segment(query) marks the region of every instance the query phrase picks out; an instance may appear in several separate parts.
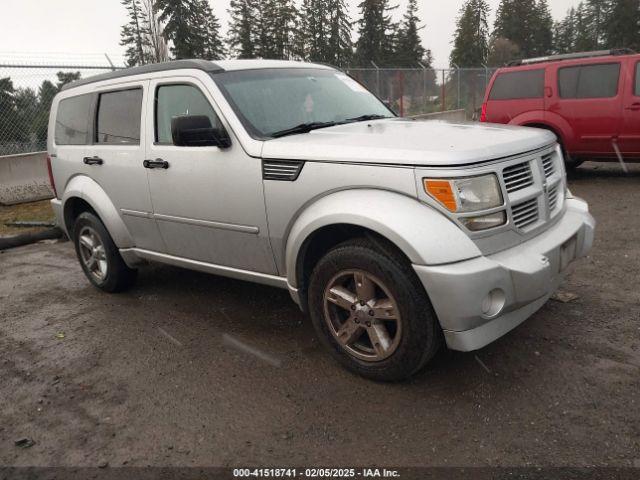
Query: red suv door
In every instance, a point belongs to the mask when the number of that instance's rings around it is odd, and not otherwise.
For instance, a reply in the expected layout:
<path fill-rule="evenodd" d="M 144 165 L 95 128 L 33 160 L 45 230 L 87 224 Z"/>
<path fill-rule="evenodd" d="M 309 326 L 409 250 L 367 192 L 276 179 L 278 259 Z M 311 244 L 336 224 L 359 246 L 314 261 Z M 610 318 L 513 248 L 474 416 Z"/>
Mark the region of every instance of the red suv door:
<path fill-rule="evenodd" d="M 628 57 L 626 68 L 627 72 L 626 74 L 625 91 L 620 132 L 618 142 L 621 150 L 624 155 L 632 157 L 640 157 L 640 57 Z"/>
<path fill-rule="evenodd" d="M 565 138 L 565 147 L 574 156 L 614 156 L 615 152 L 612 143 L 619 133 L 622 104 L 621 74 L 622 70 L 621 60 L 608 59 L 596 62 L 565 64 L 567 63 L 552 64 L 547 67 L 551 70 L 551 78 L 556 78 L 556 84 L 552 87 L 555 91 L 546 100 L 547 105 L 546 110 L 551 114 L 557 114 L 567 121 L 573 133 L 572 138 Z"/>

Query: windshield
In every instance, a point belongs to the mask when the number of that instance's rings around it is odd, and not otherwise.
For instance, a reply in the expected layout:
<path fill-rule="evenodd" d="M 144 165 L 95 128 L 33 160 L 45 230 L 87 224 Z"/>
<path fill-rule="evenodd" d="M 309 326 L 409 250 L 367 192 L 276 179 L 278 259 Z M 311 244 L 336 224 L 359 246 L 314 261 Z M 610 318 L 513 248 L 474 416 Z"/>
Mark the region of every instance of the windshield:
<path fill-rule="evenodd" d="M 395 116 L 380 100 L 354 80 L 345 74 L 334 70 L 314 69 L 260 69 L 220 73 L 212 75 L 215 81 L 251 135 L 257 138 L 270 138 L 280 136 L 284 133 L 306 133 L 313 128 L 299 129 L 303 125 L 316 128 L 372 118 L 390 117 Z"/>

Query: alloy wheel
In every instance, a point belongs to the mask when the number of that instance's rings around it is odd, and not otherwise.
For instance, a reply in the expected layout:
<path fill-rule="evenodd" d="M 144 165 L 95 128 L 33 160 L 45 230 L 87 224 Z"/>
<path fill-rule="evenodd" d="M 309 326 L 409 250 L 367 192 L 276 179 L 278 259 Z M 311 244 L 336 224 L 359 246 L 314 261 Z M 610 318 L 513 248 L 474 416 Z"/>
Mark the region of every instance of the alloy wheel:
<path fill-rule="evenodd" d="M 341 271 L 329 281 L 324 293 L 324 316 L 331 333 L 345 351 L 356 358 L 369 362 L 378 362 L 387 358 L 395 352 L 400 342 L 402 331 L 402 322 L 396 301 L 382 281 L 370 273 L 360 270 Z"/>
<path fill-rule="evenodd" d="M 97 232 L 89 226 L 84 226 L 80 232 L 79 237 L 79 248 L 81 258 L 90 275 L 100 283 L 106 278 L 108 270 L 108 265 L 105 248 Z"/>

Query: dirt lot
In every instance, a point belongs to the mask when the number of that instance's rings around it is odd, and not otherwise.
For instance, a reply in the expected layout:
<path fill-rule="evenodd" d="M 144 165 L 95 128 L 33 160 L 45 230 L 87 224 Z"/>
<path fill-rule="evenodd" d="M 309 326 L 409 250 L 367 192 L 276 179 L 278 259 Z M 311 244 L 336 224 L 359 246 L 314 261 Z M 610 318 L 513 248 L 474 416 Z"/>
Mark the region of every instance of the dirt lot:
<path fill-rule="evenodd" d="M 69 243 L 31 245 L 3 253 L 0 262 L 0 465 L 80 466 L 213 465 L 297 465 L 490 466 L 503 465 L 640 466 L 640 241 L 640 165 L 625 177 L 617 165 L 584 167 L 570 179 L 572 192 L 589 200 L 599 225 L 593 254 L 575 265 L 563 289 L 580 296 L 570 303 L 550 302 L 530 320 L 505 337 L 477 353 L 448 353 L 408 384 L 376 384 L 351 375 L 332 362 L 315 339 L 309 322 L 297 309 L 284 291 L 162 266 L 144 269 L 133 292 L 114 296 L 99 293 L 85 281 Z M 27 450 L 15 447 L 15 439 L 30 437 L 37 443 Z M 238 342 L 262 353 L 258 357 L 238 348 Z"/>

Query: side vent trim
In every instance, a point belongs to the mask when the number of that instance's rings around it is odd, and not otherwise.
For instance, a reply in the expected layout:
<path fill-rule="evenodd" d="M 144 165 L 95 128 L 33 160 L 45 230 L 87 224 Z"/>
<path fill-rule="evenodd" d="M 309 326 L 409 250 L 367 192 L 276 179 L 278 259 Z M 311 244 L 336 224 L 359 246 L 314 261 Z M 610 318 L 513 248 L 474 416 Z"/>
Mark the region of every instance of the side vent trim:
<path fill-rule="evenodd" d="M 304 161 L 288 160 L 271 160 L 263 159 L 262 164 L 263 180 L 289 181 L 293 182 L 298 178 L 304 165 Z"/>

